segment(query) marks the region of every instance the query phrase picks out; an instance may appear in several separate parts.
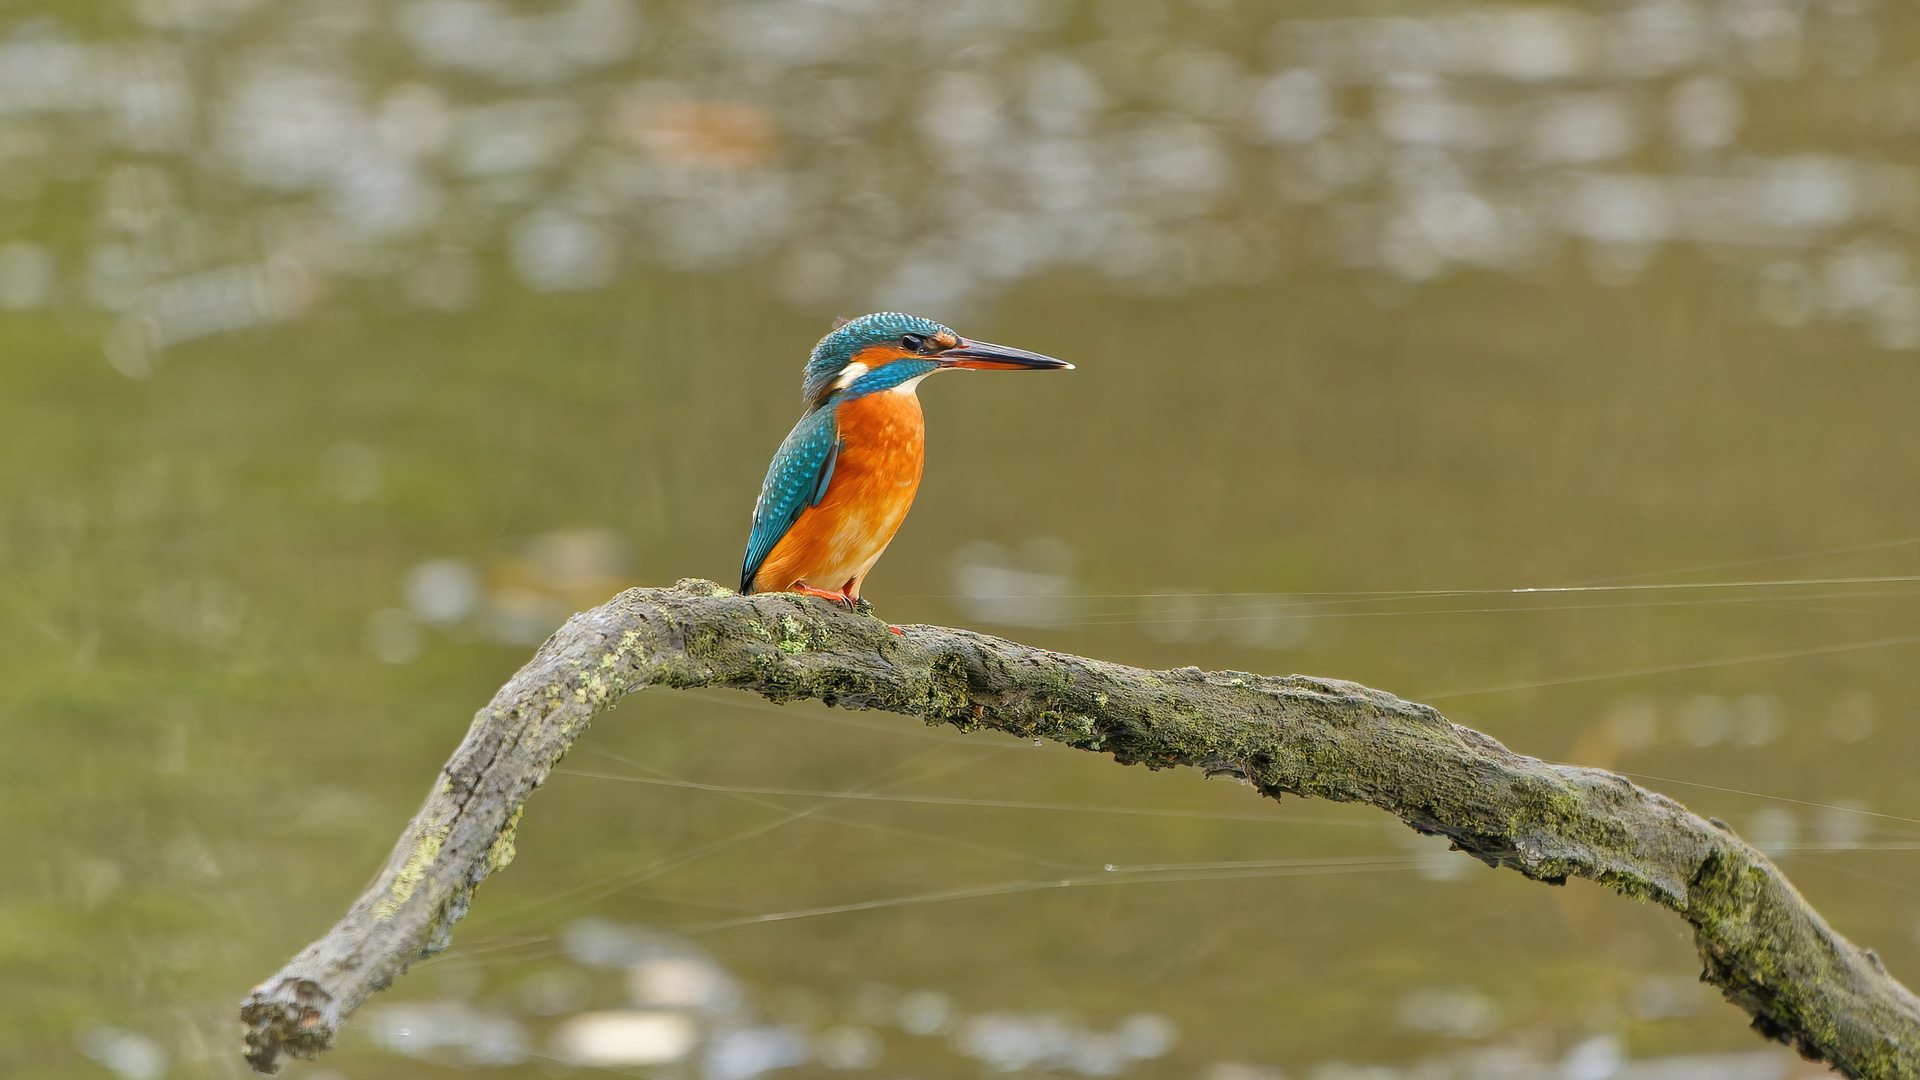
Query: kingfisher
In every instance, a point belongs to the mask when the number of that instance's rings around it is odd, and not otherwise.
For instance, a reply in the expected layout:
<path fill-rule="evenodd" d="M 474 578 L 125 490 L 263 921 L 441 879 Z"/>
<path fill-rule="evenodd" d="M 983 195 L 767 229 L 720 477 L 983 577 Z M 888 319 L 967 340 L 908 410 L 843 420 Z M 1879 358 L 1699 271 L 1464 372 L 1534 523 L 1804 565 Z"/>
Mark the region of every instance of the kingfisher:
<path fill-rule="evenodd" d="M 923 467 L 924 423 L 916 388 L 927 375 L 950 369 L 1042 370 L 1072 368 L 1069 363 L 1025 350 L 965 339 L 939 322 L 898 312 L 881 312 L 840 323 L 813 348 L 802 379 L 803 415 L 774 455 L 754 508 L 741 579 L 740 593 L 793 592 L 856 608 L 865 578 L 899 529 L 916 495 Z"/>

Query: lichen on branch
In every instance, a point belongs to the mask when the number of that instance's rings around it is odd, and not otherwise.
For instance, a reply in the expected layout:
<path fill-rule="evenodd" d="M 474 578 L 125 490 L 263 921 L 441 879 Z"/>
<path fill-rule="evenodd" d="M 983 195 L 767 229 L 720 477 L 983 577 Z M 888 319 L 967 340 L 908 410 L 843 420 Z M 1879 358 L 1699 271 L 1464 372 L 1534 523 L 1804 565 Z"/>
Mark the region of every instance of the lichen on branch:
<path fill-rule="evenodd" d="M 1188 766 L 1243 779 L 1268 797 L 1290 794 L 1374 805 L 1482 860 L 1555 885 L 1577 875 L 1668 908 L 1692 924 L 1706 979 L 1752 1016 L 1755 1029 L 1860 1080 L 1920 1077 L 1920 1000 L 1886 972 L 1878 957 L 1835 934 L 1764 855 L 1725 829 L 1612 773 L 1527 758 L 1417 702 L 1339 680 L 1199 670 L 1149 671 L 938 626 L 901 627 L 790 594 L 740 596 L 710 582 L 689 579 L 670 589 L 632 589 L 568 621 L 479 713 L 376 880 L 336 926 L 250 993 L 240 1007 L 250 1065 L 261 1074 L 275 1073 L 283 1056 L 311 1058 L 325 1051 L 357 1007 L 419 960 L 444 949 L 482 879 L 510 863 L 523 804 L 597 714 L 638 689 L 722 687 L 754 692 L 779 702 L 807 699 L 913 715 L 968 731 L 987 729 L 1051 740 L 1154 768 Z"/>

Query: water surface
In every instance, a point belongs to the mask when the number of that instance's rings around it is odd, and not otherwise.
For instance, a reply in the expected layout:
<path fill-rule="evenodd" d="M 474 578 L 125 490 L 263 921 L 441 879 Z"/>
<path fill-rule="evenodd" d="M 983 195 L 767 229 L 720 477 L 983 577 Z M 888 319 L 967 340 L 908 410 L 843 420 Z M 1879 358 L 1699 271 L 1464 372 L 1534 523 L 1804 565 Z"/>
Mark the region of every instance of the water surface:
<path fill-rule="evenodd" d="M 1910 979 L 1920 960 L 1912 672 L 1920 547 L 1915 451 L 1919 90 L 1911 13 L 1900 6 L 1673 3 L 1540 7 L 1105 2 L 343 3 L 151 0 L 13 7 L 0 25 L 0 732 L 12 853 L 0 882 L 0 1055 L 19 1076 L 238 1076 L 236 1000 L 341 914 L 380 863 L 473 713 L 561 619 L 630 585 L 733 578 L 763 465 L 796 415 L 799 365 L 833 316 L 899 306 L 1079 365 L 1070 375 L 941 377 L 924 386 L 930 457 L 917 508 L 867 587 L 885 618 L 961 625 L 1127 663 L 1332 675 L 1428 701 L 1527 754 L 1618 769 L 1761 842 L 1834 925 Z M 1053 747 L 733 694 L 658 692 L 604 716 L 528 809 L 512 869 L 488 881 L 449 950 L 373 1001 L 309 1077 L 553 1076 L 601 1062 L 644 1075 L 933 1077 L 1015 1072 L 1225 1079 L 1620 1075 L 1799 1076 L 1705 988 L 1680 921 L 1580 881 L 1552 890 L 1435 847 L 1374 811 L 1288 800 Z"/>

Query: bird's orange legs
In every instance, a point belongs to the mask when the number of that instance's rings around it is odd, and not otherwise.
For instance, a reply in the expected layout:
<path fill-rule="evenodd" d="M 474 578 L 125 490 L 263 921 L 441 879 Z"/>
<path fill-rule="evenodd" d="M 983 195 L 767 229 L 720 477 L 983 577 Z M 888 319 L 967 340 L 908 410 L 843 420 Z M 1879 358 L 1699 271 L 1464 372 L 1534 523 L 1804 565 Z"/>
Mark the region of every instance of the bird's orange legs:
<path fill-rule="evenodd" d="M 843 606 L 849 610 L 855 610 L 857 598 L 851 592 L 852 582 L 848 583 L 846 590 L 840 591 L 823 590 L 808 585 L 804 580 L 791 585 L 791 591 L 801 594 L 827 600 Z"/>
<path fill-rule="evenodd" d="M 799 594 L 823 599 L 845 607 L 849 611 L 857 610 L 859 598 L 854 591 L 858 584 L 857 579 L 847 583 L 843 590 L 839 591 L 824 590 L 813 587 L 803 581 L 795 582 L 791 587 L 791 591 Z M 889 630 L 894 634 L 904 636 L 904 632 L 897 626 L 888 623 Z"/>

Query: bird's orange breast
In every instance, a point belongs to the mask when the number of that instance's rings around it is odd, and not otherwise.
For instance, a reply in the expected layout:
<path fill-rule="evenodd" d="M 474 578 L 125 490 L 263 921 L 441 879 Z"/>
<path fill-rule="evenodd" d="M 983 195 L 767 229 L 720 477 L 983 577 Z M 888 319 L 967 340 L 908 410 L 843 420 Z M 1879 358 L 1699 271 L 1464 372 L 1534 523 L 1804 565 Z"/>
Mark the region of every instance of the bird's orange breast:
<path fill-rule="evenodd" d="M 837 405 L 835 418 L 842 444 L 827 493 L 819 504 L 804 510 L 783 538 L 776 544 L 754 578 L 756 591 L 785 591 L 801 581 L 815 588 L 858 595 L 860 582 L 890 542 L 910 508 L 921 476 L 924 453 L 924 420 L 917 397 L 910 388 L 868 394 Z"/>

